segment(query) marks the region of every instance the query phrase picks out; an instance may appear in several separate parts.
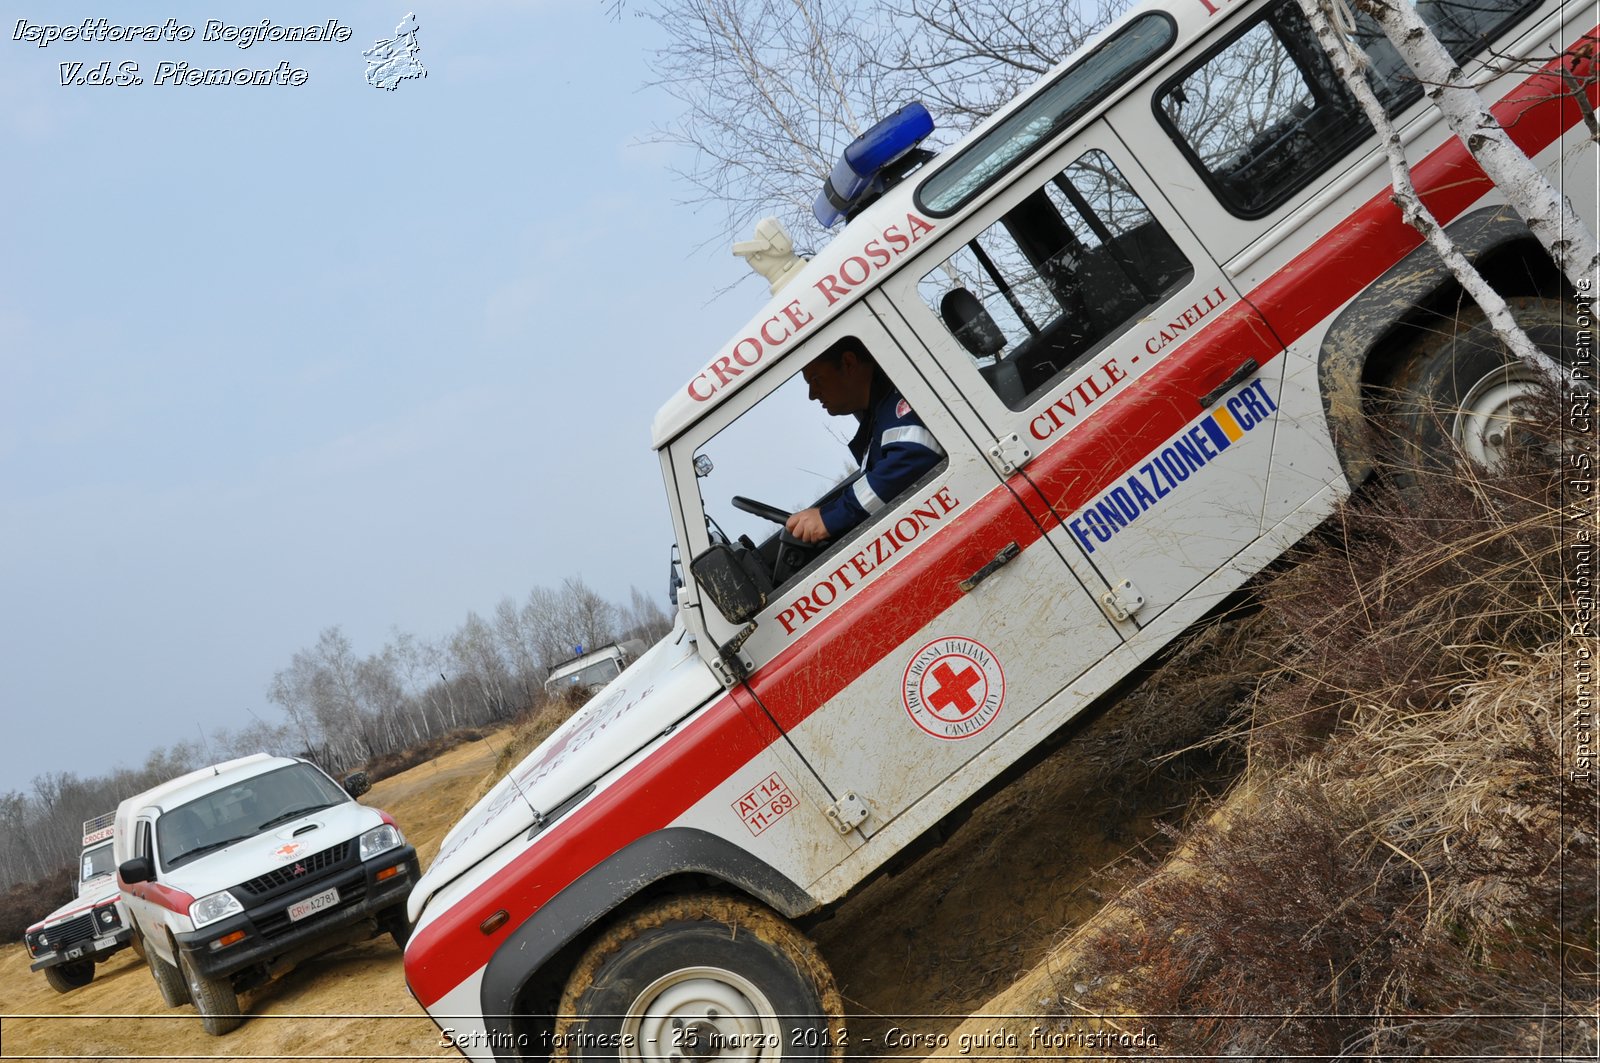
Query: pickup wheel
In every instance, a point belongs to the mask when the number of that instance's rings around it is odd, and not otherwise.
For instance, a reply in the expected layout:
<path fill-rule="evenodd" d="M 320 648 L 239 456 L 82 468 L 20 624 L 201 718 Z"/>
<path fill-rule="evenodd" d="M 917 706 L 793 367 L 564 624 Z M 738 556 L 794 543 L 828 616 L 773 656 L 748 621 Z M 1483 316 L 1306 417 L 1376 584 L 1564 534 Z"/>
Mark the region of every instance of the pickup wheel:
<path fill-rule="evenodd" d="M 1554 393 L 1541 373 L 1514 356 L 1496 336 L 1482 311 L 1469 302 L 1434 334 L 1420 343 L 1394 380 L 1397 429 L 1406 467 L 1401 474 L 1403 484 L 1415 480 L 1414 469 L 1446 469 L 1459 460 L 1492 472 L 1514 457 L 1558 452 L 1559 445 L 1540 431 L 1530 415 Z M 1560 300 L 1535 297 L 1507 298 L 1511 312 L 1537 346 L 1561 365 L 1570 365 L 1577 327 L 1572 308 Z"/>
<path fill-rule="evenodd" d="M 174 1008 L 190 1003 L 190 995 L 188 987 L 179 971 L 146 945 L 145 950 L 145 958 L 163 1001 L 167 1007 Z"/>
<path fill-rule="evenodd" d="M 398 947 L 403 951 L 408 941 L 412 928 L 408 920 L 404 905 L 385 910 L 378 915 L 377 922 L 380 932 L 388 933 Z"/>
<path fill-rule="evenodd" d="M 209 978 L 198 973 L 188 959 L 180 953 L 179 960 L 189 992 L 197 1011 L 200 1015 L 205 1032 L 214 1036 L 225 1034 L 238 1027 L 242 1022 L 237 996 L 229 980 Z"/>
<path fill-rule="evenodd" d="M 590 945 L 570 977 L 558 1008 L 554 1058 L 646 1060 L 704 1063 L 714 1060 L 755 1061 L 843 1059 L 843 1004 L 828 967 L 812 943 L 784 919 L 757 905 L 733 896 L 698 894 L 664 899 L 620 920 Z"/>
<path fill-rule="evenodd" d="M 44 974 L 49 985 L 59 993 L 66 993 L 89 984 L 93 978 L 95 965 L 93 960 L 82 960 L 44 968 Z"/>

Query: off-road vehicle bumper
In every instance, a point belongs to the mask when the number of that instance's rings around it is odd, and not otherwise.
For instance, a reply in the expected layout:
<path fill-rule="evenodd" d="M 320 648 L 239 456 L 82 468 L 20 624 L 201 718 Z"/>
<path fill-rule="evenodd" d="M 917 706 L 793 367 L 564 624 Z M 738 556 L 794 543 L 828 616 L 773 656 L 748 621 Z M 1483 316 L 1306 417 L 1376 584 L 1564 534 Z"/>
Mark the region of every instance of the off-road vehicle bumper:
<path fill-rule="evenodd" d="M 306 877 L 314 880 L 279 886 L 271 883 L 260 889 L 268 898 L 257 902 L 251 895 L 252 888 L 261 884 L 260 878 L 231 890 L 247 909 L 196 931 L 176 935 L 178 947 L 198 974 L 211 978 L 223 978 L 257 964 L 265 964 L 327 938 L 329 947 L 339 944 L 341 930 L 396 909 L 398 918 L 403 921 L 405 900 L 421 874 L 414 847 L 407 845 L 387 851 L 367 861 Z M 338 890 L 338 901 L 299 919 L 290 919 L 290 907 L 323 895 L 332 888 Z"/>

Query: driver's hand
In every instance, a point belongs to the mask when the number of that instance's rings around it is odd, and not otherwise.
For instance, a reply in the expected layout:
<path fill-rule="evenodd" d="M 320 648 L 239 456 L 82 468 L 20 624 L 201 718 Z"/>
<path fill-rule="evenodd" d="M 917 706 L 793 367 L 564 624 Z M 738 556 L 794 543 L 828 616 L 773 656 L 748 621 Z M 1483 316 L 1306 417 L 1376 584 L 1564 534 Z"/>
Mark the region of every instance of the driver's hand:
<path fill-rule="evenodd" d="M 828 539 L 830 535 L 822 519 L 819 508 L 814 507 L 792 513 L 784 528 L 792 535 L 804 543 L 816 543 Z"/>

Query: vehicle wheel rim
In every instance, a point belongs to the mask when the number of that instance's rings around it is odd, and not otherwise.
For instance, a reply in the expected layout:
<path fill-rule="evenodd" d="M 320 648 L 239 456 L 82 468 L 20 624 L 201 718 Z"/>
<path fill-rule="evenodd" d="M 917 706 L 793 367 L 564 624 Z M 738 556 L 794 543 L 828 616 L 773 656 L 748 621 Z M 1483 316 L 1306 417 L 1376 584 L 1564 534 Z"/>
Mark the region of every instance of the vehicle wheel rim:
<path fill-rule="evenodd" d="M 1528 438 L 1519 439 L 1518 425 L 1525 420 L 1528 408 L 1543 392 L 1543 378 L 1529 367 L 1516 364 L 1501 367 L 1484 376 L 1465 395 L 1452 423 L 1452 437 L 1467 459 L 1480 468 L 1494 470 L 1500 468 L 1519 443 L 1527 444 Z"/>
<path fill-rule="evenodd" d="M 711 1060 L 757 1060 L 781 1056 L 783 1030 L 767 997 L 748 979 L 722 968 L 698 967 L 676 971 L 656 981 L 640 993 L 624 1017 L 621 1033 L 631 1038 L 620 1054 L 635 1060 L 661 1060 L 670 1063 L 704 1063 Z"/>

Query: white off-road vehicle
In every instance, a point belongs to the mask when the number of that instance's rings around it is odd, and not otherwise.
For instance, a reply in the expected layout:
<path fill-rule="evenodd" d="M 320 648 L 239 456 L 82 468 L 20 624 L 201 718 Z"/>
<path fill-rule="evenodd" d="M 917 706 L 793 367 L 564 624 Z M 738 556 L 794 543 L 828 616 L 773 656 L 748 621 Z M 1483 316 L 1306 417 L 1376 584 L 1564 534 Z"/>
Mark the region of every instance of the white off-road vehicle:
<path fill-rule="evenodd" d="M 410 932 L 404 902 L 419 873 L 416 854 L 390 816 L 353 800 L 367 789 L 365 775 L 352 776 L 343 789 L 318 767 L 298 759 L 257 754 L 193 772 L 121 802 L 116 814 L 116 853 L 119 884 L 160 994 L 169 1008 L 192 1002 L 209 1034 L 225 1034 L 242 1021 L 237 994 L 278 977 L 309 956 L 386 931 L 402 946 Z"/>
<path fill-rule="evenodd" d="M 408 903 L 417 926 L 405 953 L 409 989 L 472 1059 L 770 1060 L 835 1057 L 847 1046 L 841 992 L 803 931 L 875 874 L 908 861 L 1045 750 L 1310 531 L 1392 454 L 1378 444 L 1388 430 L 1409 472 L 1464 456 L 1487 467 L 1518 453 L 1572 454 L 1574 479 L 1592 479 L 1593 403 L 1572 401 L 1570 450 L 1541 443 L 1530 425 L 1536 375 L 1508 355 L 1443 263 L 1401 216 L 1380 142 L 1292 0 L 1144 0 L 1090 44 L 938 155 L 922 148 L 934 118 L 911 102 L 847 147 L 815 204 L 820 223 L 845 226 L 807 262 L 772 223 L 735 249 L 770 283 L 772 298 L 681 384 L 652 425 L 678 558 L 677 626 L 517 767 L 452 829 Z M 1597 155 L 1584 118 L 1600 98 L 1594 6 L 1577 0 L 1420 0 L 1416 5 L 1523 150 L 1595 224 Z M 1356 16 L 1378 92 L 1437 221 L 1497 288 L 1537 345 L 1593 380 L 1592 284 L 1568 284 L 1375 26 Z M 607 350 L 591 369 L 598 383 L 672 343 L 643 324 L 637 349 Z M 614 313 L 634 312 L 621 285 Z"/>
<path fill-rule="evenodd" d="M 129 920 L 116 882 L 112 840 L 114 813 L 108 813 L 85 822 L 75 898 L 26 930 L 24 938 L 31 959 L 30 970 L 42 970 L 50 986 L 63 994 L 88 984 L 93 978 L 95 966 L 134 941 Z"/>

